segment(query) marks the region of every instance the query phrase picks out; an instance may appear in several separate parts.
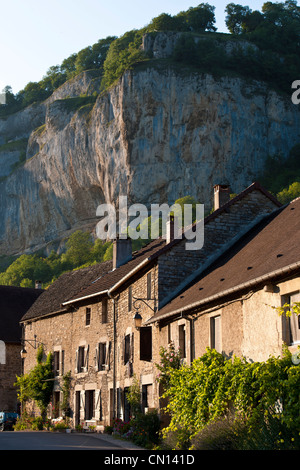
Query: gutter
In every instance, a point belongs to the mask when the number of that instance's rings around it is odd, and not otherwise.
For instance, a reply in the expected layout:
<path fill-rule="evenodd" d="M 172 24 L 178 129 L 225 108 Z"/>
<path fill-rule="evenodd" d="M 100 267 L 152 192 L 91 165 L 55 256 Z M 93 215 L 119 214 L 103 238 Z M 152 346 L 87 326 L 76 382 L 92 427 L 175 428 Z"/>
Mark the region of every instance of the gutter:
<path fill-rule="evenodd" d="M 201 300 L 194 302 L 184 307 L 179 308 L 175 310 L 162 315 L 156 318 L 153 317 L 149 320 L 144 323 L 146 324 L 150 324 L 161 320 L 166 318 L 186 311 L 206 304 L 212 301 L 217 300 L 225 296 L 239 291 L 266 281 L 283 274 L 286 274 L 296 269 L 300 268 L 300 261 L 288 265 L 284 268 L 277 269 L 265 275 L 255 278 L 251 280 L 228 289 Z"/>
<path fill-rule="evenodd" d="M 66 305 L 72 304 L 81 300 L 82 300 L 94 297 L 99 295 L 104 294 L 108 292 L 108 290 L 106 290 L 99 292 L 95 293 L 85 296 L 72 300 L 67 301 L 62 303 L 61 305 L 65 306 Z"/>
<path fill-rule="evenodd" d="M 113 292 L 124 283 L 128 279 L 151 261 L 150 257 L 149 257 L 144 260 L 127 274 L 120 279 L 122 280 L 119 281 L 110 288 L 102 291 L 98 292 L 85 296 L 80 297 L 72 300 L 67 301 L 62 303 L 63 306 L 67 305 L 72 304 L 79 301 L 95 297 L 99 295 L 106 294 L 110 297 L 112 292 Z"/>

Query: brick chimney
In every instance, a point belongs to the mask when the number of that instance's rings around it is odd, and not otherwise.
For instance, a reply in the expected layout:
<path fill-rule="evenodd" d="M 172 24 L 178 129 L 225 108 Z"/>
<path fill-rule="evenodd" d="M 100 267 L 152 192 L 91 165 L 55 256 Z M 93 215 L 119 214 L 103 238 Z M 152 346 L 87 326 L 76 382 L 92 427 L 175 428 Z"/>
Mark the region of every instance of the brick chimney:
<path fill-rule="evenodd" d="M 132 259 L 132 242 L 130 238 L 123 239 L 117 238 L 113 241 L 113 269 L 115 269 L 119 267 Z"/>
<path fill-rule="evenodd" d="M 230 186 L 228 185 L 222 185 L 218 184 L 214 186 L 214 210 L 218 209 L 225 204 L 230 200 Z"/>

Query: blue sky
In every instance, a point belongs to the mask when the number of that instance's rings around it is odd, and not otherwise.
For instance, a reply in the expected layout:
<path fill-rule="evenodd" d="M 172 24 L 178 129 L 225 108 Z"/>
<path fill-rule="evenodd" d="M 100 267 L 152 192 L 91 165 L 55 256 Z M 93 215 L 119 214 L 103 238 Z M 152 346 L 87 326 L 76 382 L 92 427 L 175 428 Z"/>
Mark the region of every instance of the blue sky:
<path fill-rule="evenodd" d="M 132 29 L 138 29 L 148 24 L 152 18 L 162 13 L 168 13 L 173 15 L 202 3 L 201 0 L 154 0 L 143 2 L 135 0 L 122 1 L 118 0 L 51 0 L 47 2 L 36 0 L 0 0 L 0 13 L 1 17 L 0 36 L 0 92 L 6 84 L 11 86 L 14 93 L 18 92 L 30 81 L 39 81 L 46 73 L 50 66 L 57 65 L 72 54 L 110 35 L 119 36 Z M 216 26 L 219 32 L 228 32 L 224 23 L 225 16 L 224 9 L 231 0 L 207 0 L 209 4 L 215 6 Z M 237 0 L 232 3 L 247 5 L 254 10 L 261 10 L 264 1 L 255 0 L 250 2 Z"/>

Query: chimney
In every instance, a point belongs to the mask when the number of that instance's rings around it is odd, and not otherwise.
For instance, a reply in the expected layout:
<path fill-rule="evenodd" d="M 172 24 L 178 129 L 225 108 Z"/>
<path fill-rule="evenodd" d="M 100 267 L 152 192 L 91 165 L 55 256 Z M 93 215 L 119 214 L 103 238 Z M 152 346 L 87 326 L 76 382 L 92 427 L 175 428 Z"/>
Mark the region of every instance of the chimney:
<path fill-rule="evenodd" d="M 170 243 L 172 241 L 177 237 L 179 233 L 178 228 L 178 218 L 173 215 L 174 214 L 169 214 L 166 224 L 166 243 Z"/>
<path fill-rule="evenodd" d="M 115 269 L 119 267 L 132 259 L 132 243 L 130 238 L 123 239 L 117 238 L 113 241 L 113 269 Z"/>
<path fill-rule="evenodd" d="M 214 186 L 214 210 L 218 209 L 225 204 L 230 200 L 230 186 L 228 185 L 220 185 L 218 184 Z"/>
<path fill-rule="evenodd" d="M 35 289 L 42 289 L 42 282 L 41 281 L 37 281 L 36 279 L 35 284 Z"/>

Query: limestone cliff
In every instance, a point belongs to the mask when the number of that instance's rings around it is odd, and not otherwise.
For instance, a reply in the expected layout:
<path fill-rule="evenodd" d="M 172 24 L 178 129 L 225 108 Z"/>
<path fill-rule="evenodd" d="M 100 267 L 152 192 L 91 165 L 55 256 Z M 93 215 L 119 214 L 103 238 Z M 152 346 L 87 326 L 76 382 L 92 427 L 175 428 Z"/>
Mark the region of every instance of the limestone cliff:
<path fill-rule="evenodd" d="M 117 202 L 118 195 L 128 195 L 130 202 L 140 202 L 148 205 L 153 202 L 172 203 L 180 196 L 193 195 L 210 209 L 212 202 L 212 188 L 215 183 L 230 183 L 233 192 L 239 192 L 254 181 L 263 168 L 266 156 L 277 154 L 287 155 L 291 147 L 300 142 L 299 108 L 291 103 L 291 99 L 275 93 L 262 83 L 252 83 L 236 78 L 215 79 L 209 74 L 186 73 L 157 64 L 157 66 L 141 67 L 125 73 L 115 86 L 95 99 L 83 98 L 68 98 L 87 92 L 87 84 L 77 87 L 73 95 L 67 85 L 53 97 L 37 107 L 38 114 L 26 109 L 21 113 L 32 113 L 16 133 L 17 123 L 9 124 L 0 120 L 0 138 L 15 129 L 13 140 L 29 137 L 25 162 L 0 182 L 0 254 L 17 253 L 53 246 L 77 228 L 93 230 L 97 222 L 96 207 L 103 202 Z M 17 115 L 10 118 L 18 120 Z"/>

